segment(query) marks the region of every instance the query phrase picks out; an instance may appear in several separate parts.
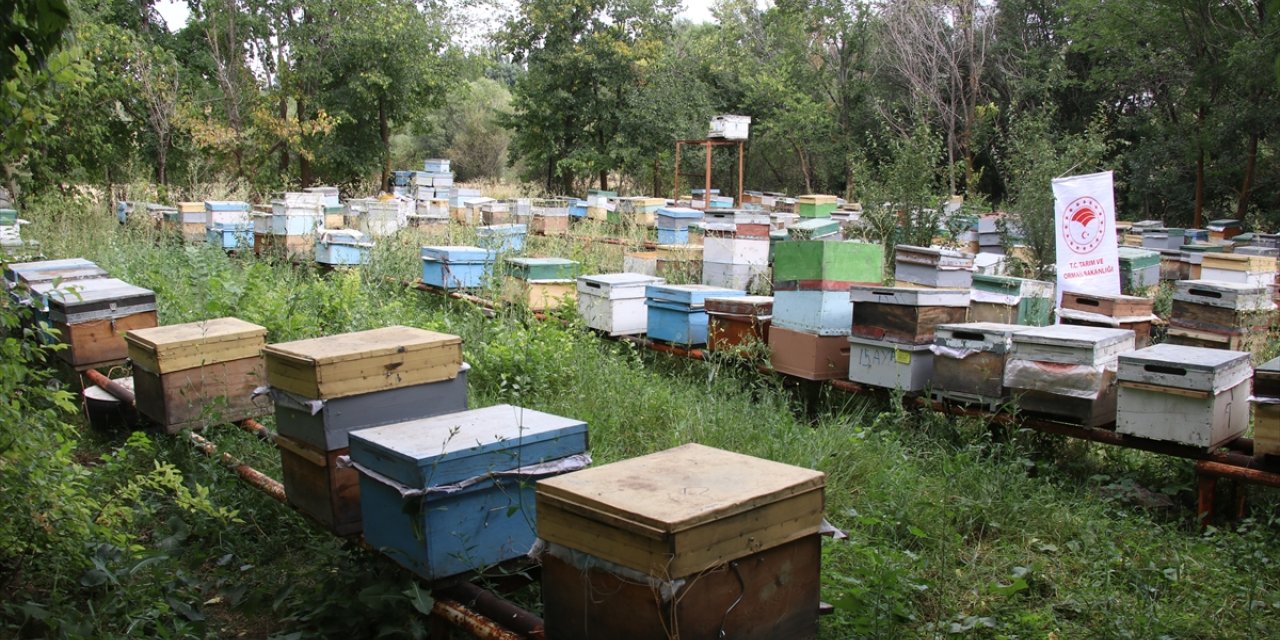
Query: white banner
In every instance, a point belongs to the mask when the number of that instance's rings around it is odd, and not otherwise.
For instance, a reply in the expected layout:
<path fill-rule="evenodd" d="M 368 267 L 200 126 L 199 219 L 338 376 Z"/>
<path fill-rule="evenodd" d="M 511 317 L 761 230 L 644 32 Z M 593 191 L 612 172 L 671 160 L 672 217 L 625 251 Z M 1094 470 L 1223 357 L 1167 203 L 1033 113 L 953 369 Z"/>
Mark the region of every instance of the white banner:
<path fill-rule="evenodd" d="M 1057 293 L 1059 303 L 1063 292 L 1074 292 L 1107 295 L 1121 294 L 1117 236 L 1115 230 L 1115 214 L 1112 171 L 1099 173 L 1055 179 L 1051 182 L 1055 200 Z"/>

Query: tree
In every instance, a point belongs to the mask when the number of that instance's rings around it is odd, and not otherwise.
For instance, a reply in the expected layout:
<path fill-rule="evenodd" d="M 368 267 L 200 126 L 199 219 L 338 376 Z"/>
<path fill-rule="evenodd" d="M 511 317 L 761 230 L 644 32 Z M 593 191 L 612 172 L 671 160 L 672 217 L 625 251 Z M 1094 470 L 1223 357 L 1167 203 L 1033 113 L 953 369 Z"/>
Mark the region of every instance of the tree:
<path fill-rule="evenodd" d="M 512 151 L 545 179 L 548 192 L 572 193 L 577 176 L 593 176 L 601 188 L 608 188 L 608 174 L 620 166 L 617 150 L 623 130 L 622 116 L 628 113 L 644 76 L 644 69 L 659 57 L 670 33 L 673 15 L 679 5 L 677 0 L 531 0 L 524 2 L 499 37 L 505 52 L 528 69 L 517 81 L 513 92 L 512 115 L 504 120 L 513 131 Z"/>

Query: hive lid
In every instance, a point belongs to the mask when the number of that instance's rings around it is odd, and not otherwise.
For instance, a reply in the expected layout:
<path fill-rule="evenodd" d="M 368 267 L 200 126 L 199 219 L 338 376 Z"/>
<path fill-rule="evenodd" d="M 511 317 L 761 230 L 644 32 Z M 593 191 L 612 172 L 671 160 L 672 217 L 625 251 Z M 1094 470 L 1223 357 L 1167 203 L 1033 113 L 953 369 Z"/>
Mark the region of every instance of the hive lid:
<path fill-rule="evenodd" d="M 390 326 L 377 329 L 268 345 L 263 352 L 287 359 L 305 361 L 319 365 L 335 363 L 406 352 L 424 348 L 462 344 L 459 336 L 404 326 Z"/>
<path fill-rule="evenodd" d="M 966 289 L 926 289 L 903 287 L 890 287 L 866 284 L 858 284 L 850 286 L 850 301 L 854 303 L 873 303 L 908 306 L 968 307 L 970 303 L 970 291 Z"/>
<path fill-rule="evenodd" d="M 496 260 L 496 253 L 492 250 L 474 246 L 423 246 L 421 250 L 421 258 L 429 260 L 447 262 L 461 262 L 465 261 L 484 262 Z"/>
<path fill-rule="evenodd" d="M 611 287 L 642 286 L 652 284 L 659 284 L 665 281 L 662 278 L 641 273 L 619 273 L 579 276 L 578 280 Z"/>
<path fill-rule="evenodd" d="M 1015 355 L 1026 359 L 1067 364 L 1081 364 L 1096 365 L 1111 361 L 1120 353 L 1133 350 L 1135 343 L 1134 331 L 1124 329 L 1070 325 L 1052 325 L 1044 327 L 1038 327 L 1014 334 L 1012 340 Z"/>
<path fill-rule="evenodd" d="M 131 357 L 138 366 L 160 374 L 223 362 L 258 356 L 263 345 L 267 331 L 264 327 L 235 318 L 228 317 L 196 322 L 128 331 L 125 335 Z"/>
<path fill-rule="evenodd" d="M 657 215 L 662 217 L 675 218 L 702 218 L 703 214 L 701 211 L 685 207 L 662 207 L 657 210 Z"/>
<path fill-rule="evenodd" d="M 1252 376 L 1251 357 L 1249 353 L 1210 348 L 1165 344 L 1160 344 L 1119 355 L 1118 380 L 1172 388 L 1216 392 L 1233 387 Z"/>
<path fill-rule="evenodd" d="M 587 425 L 582 421 L 506 404 L 413 420 L 355 431 L 350 434 L 353 458 L 359 457 L 358 450 L 372 451 L 393 462 L 384 469 L 380 464 L 378 470 L 409 486 L 424 482 L 427 486 L 453 483 L 493 471 L 506 471 L 542 461 L 521 458 L 521 449 L 568 436 L 586 437 Z M 580 448 L 571 447 L 565 454 L 583 453 Z"/>
<path fill-rule="evenodd" d="M 825 487 L 825 473 L 695 444 L 688 444 L 664 451 L 543 480 L 538 483 L 539 493 L 588 510 L 597 518 L 619 528 L 646 533 L 674 533 Z"/>
<path fill-rule="evenodd" d="M 66 314 L 74 313 L 79 314 L 98 310 L 116 312 L 155 310 L 155 294 L 151 290 L 135 286 L 116 278 L 100 278 L 70 282 L 49 290 L 49 304 L 51 311 L 61 310 Z"/>

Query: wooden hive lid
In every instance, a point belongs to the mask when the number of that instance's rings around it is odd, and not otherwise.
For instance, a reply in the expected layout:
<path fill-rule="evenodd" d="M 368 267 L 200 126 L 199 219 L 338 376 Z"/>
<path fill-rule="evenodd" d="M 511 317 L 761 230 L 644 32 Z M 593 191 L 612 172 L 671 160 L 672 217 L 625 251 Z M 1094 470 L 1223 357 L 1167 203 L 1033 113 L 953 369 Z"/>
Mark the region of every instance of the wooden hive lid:
<path fill-rule="evenodd" d="M 539 481 L 538 492 L 547 497 L 582 508 L 615 527 L 649 536 L 675 533 L 825 487 L 825 473 L 696 444 L 688 444 L 660 452 Z"/>
<path fill-rule="evenodd" d="M 258 356 L 265 343 L 266 328 L 235 318 L 228 317 L 196 322 L 127 331 L 124 337 L 135 365 L 159 374 Z"/>
<path fill-rule="evenodd" d="M 269 345 L 262 350 L 265 355 L 289 360 L 309 362 L 318 365 L 330 364 L 443 346 L 460 345 L 462 339 L 458 336 L 410 327 L 396 325 L 383 328 Z"/>
<path fill-rule="evenodd" d="M 1119 355 L 1117 380 L 1161 387 L 1217 392 L 1234 386 L 1253 375 L 1250 353 L 1220 349 L 1168 344 L 1159 344 Z"/>

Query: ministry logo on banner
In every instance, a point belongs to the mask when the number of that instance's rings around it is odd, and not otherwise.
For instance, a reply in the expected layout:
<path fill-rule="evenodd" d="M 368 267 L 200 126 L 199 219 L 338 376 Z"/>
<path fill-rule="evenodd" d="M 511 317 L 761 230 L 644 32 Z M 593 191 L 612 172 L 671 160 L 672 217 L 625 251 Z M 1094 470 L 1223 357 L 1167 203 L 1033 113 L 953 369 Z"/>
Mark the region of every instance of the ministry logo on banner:
<path fill-rule="evenodd" d="M 1055 200 L 1057 289 L 1059 301 L 1063 292 L 1075 292 L 1117 296 L 1121 291 L 1117 239 L 1115 232 L 1115 214 L 1112 172 L 1108 172 L 1054 179 L 1052 185 Z"/>

